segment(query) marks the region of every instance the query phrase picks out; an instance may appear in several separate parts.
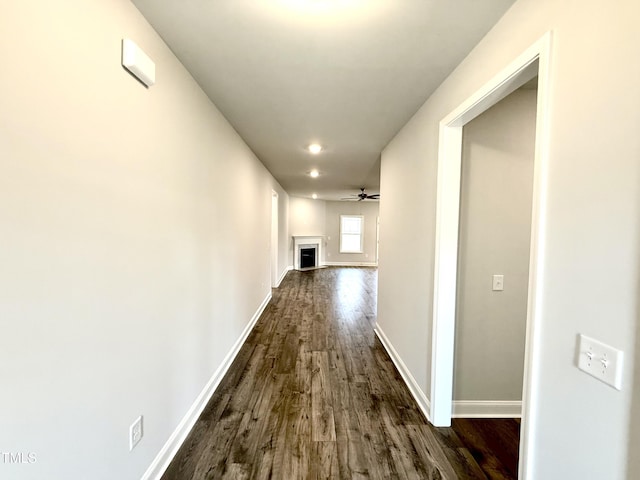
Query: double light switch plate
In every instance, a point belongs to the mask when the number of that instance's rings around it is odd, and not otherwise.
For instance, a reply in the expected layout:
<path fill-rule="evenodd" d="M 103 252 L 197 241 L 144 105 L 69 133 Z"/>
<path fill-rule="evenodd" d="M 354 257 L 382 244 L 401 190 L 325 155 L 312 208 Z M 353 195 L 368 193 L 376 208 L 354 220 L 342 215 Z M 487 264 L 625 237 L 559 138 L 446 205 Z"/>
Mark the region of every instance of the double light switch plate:
<path fill-rule="evenodd" d="M 578 368 L 620 391 L 622 387 L 623 359 L 623 352 L 599 341 L 584 335 L 579 335 L 578 350 Z"/>

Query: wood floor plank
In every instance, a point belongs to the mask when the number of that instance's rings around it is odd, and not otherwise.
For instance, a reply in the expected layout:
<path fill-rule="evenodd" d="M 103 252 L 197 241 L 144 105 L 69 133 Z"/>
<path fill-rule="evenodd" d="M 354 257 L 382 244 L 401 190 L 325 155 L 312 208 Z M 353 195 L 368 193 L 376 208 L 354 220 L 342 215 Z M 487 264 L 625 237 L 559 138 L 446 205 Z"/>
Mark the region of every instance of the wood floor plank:
<path fill-rule="evenodd" d="M 216 403 L 208 405 L 181 448 L 180 452 L 169 466 L 162 478 L 166 480 L 191 479 L 193 477 L 197 463 L 204 450 L 205 440 L 211 433 L 214 425 L 218 422 L 227 406 L 230 399 L 230 394 L 215 396 Z"/>
<path fill-rule="evenodd" d="M 276 367 L 276 373 L 289 373 L 294 370 L 298 351 L 298 333 L 295 324 L 289 331 L 283 340 L 281 348 L 277 357 L 278 359 Z"/>
<path fill-rule="evenodd" d="M 274 471 L 276 456 L 277 439 L 280 432 L 284 427 L 285 416 L 281 415 L 281 412 L 288 411 L 288 406 L 290 399 L 287 388 L 290 381 L 290 375 L 279 375 L 277 381 L 278 387 L 274 389 L 271 399 L 270 409 L 262 430 L 253 462 L 250 478 L 261 479 L 266 479 L 279 478 L 274 475 Z"/>
<path fill-rule="evenodd" d="M 448 479 L 455 480 L 458 476 L 451 464 L 443 449 L 434 436 L 430 427 L 426 425 L 409 425 L 405 427 L 414 449 L 417 455 L 422 457 L 422 463 L 430 466 L 427 471 L 427 478 L 431 478 L 435 479 L 440 478 L 444 480 Z"/>
<path fill-rule="evenodd" d="M 227 462 L 237 463 L 244 465 L 251 465 L 256 456 L 263 431 L 269 420 L 269 410 L 273 400 L 273 395 L 280 394 L 284 380 L 284 376 L 273 373 L 260 391 L 254 392 L 257 398 L 253 403 L 253 408 L 247 411 L 243 417 L 233 443 L 232 449 Z"/>
<path fill-rule="evenodd" d="M 386 404 L 381 405 L 381 416 L 383 423 L 388 450 L 389 449 L 400 478 L 426 478 L 416 468 L 413 448 L 409 446 L 408 439 L 401 425 L 395 423 L 394 416 L 390 414 L 391 408 Z M 417 465 L 423 467 L 429 468 L 430 466 Z"/>
<path fill-rule="evenodd" d="M 328 361 L 328 355 L 326 351 L 321 352 L 315 351 L 312 354 L 311 405 L 312 421 L 312 441 L 336 441 L 335 424 L 331 396 L 331 389 L 328 379 L 329 368 Z"/>
<path fill-rule="evenodd" d="M 291 402 L 285 425 L 286 425 L 284 451 L 282 462 L 282 478 L 306 478 L 310 463 L 311 423 L 310 419 L 311 413 L 311 402 L 310 395 L 306 393 L 297 393 L 292 396 Z"/>
<path fill-rule="evenodd" d="M 168 480 L 249 479 L 273 480 L 288 479 L 409 479 L 446 480 L 495 478 L 485 475 L 478 462 L 500 474 L 509 474 L 504 465 L 513 454 L 514 431 L 501 427 L 502 441 L 481 439 L 469 448 L 453 429 L 436 429 L 428 424 L 388 355 L 375 335 L 377 274 L 376 268 L 330 268 L 288 273 L 247 339 L 207 406 L 162 478 Z M 489 463 L 484 457 L 476 460 L 472 454 L 479 447 L 500 449 Z"/>
<path fill-rule="evenodd" d="M 222 480 L 245 480 L 249 478 L 250 472 L 247 465 L 243 464 L 232 463 L 222 476 Z"/>
<path fill-rule="evenodd" d="M 339 472 L 337 460 L 337 446 L 336 442 L 312 442 L 310 456 L 310 473 L 309 478 L 313 480 L 322 480 L 326 479 L 339 478 Z"/>
<path fill-rule="evenodd" d="M 450 448 L 446 447 L 444 451 L 451 464 L 455 471 L 458 480 L 487 480 L 487 477 L 475 460 L 467 448 Z"/>
<path fill-rule="evenodd" d="M 453 420 L 453 428 L 488 479 L 493 480 L 513 480 L 517 478 L 517 469 L 519 424 L 514 419 L 469 419 L 459 418 Z"/>
<path fill-rule="evenodd" d="M 371 470 L 371 477 L 382 480 L 398 477 L 397 470 L 385 439 L 386 435 L 379 420 L 381 413 L 375 397 L 371 393 L 368 383 L 354 383 L 350 385 L 350 391 L 353 402 L 353 406 L 357 416 L 359 428 L 365 433 L 366 431 L 364 448 L 370 463 L 375 464 L 377 467 Z"/>

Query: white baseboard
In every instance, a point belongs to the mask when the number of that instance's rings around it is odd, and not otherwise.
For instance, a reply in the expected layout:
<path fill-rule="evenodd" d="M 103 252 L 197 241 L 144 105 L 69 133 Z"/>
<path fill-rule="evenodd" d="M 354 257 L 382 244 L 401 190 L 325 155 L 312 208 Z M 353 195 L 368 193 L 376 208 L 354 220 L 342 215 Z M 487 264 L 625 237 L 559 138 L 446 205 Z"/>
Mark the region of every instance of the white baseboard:
<path fill-rule="evenodd" d="M 430 411 L 430 401 L 420 387 L 380 327 L 377 323 L 374 331 L 392 360 L 417 403 L 420 409 L 427 420 L 431 422 L 429 413 Z"/>
<path fill-rule="evenodd" d="M 158 454 L 140 480 L 159 480 L 168 467 L 204 409 L 244 343 L 271 299 L 271 293 L 269 293 L 257 310 L 230 351 L 205 386 Z"/>
<path fill-rule="evenodd" d="M 286 276 L 289 271 L 293 270 L 293 266 L 288 266 L 283 272 L 278 280 L 275 288 L 278 288 Z"/>
<path fill-rule="evenodd" d="M 452 418 L 521 418 L 522 414 L 522 401 L 453 401 Z"/>
<path fill-rule="evenodd" d="M 372 267 L 376 267 L 379 265 L 375 262 L 326 262 L 326 261 L 322 263 L 322 265 L 327 266 L 359 266 Z"/>

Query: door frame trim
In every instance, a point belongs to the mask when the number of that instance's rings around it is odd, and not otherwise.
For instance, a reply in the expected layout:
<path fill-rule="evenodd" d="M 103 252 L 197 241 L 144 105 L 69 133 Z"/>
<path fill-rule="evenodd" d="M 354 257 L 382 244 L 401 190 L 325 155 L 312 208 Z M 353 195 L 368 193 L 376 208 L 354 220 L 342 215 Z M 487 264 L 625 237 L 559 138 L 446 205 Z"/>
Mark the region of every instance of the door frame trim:
<path fill-rule="evenodd" d="M 532 463 L 535 433 L 536 395 L 538 377 L 539 327 L 542 310 L 544 245 L 546 218 L 547 175 L 549 159 L 549 78 L 552 32 L 547 32 L 492 79 L 463 102 L 440 122 L 438 164 L 432 335 L 430 402 L 431 421 L 436 426 L 451 426 L 453 381 L 459 216 L 463 126 L 537 75 L 538 84 L 531 239 L 523 391 L 523 400 L 519 469 L 520 479 L 533 479 Z"/>

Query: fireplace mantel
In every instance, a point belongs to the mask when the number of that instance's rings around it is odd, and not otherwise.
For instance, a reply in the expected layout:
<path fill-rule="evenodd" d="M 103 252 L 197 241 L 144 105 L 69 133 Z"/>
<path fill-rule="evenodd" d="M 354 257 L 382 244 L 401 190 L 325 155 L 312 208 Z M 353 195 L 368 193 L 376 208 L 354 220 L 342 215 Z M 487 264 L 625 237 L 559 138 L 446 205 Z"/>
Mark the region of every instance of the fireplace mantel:
<path fill-rule="evenodd" d="M 316 247 L 316 266 L 321 266 L 322 250 L 325 236 L 315 235 L 313 236 L 293 236 L 294 244 L 293 248 L 294 262 L 294 270 L 300 270 L 300 252 L 301 248 L 312 247 Z"/>

